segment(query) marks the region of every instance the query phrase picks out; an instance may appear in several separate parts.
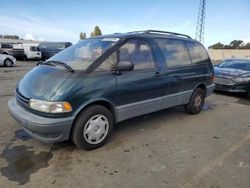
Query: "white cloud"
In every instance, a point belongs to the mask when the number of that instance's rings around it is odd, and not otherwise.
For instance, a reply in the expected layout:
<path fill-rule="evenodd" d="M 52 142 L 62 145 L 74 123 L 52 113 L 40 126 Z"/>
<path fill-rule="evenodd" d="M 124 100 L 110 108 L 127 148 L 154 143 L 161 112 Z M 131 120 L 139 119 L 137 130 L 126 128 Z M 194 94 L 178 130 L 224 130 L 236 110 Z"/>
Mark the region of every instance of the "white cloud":
<path fill-rule="evenodd" d="M 32 34 L 28 33 L 26 33 L 24 37 L 24 39 L 29 40 L 36 40 L 34 36 Z"/>

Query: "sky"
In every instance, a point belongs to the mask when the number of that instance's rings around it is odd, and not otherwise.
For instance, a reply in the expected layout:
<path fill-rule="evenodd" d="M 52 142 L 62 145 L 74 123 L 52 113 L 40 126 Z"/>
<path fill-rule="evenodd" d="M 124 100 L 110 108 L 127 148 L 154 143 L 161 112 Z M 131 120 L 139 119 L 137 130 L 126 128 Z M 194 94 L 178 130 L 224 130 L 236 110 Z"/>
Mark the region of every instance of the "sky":
<path fill-rule="evenodd" d="M 103 34 L 118 33 L 140 30 L 152 29 L 176 32 L 187 34 L 194 38 L 197 21 L 200 0 L 184 0 L 180 1 L 176 0 L 124 0 L 122 1 L 114 0 L 23 0 L 0 0 L 0 34 L 6 34 L 17 35 L 25 39 L 55 41 L 69 41 L 74 43 L 78 41 L 80 32 L 87 32 L 87 37 L 97 24 L 101 29 Z M 250 42 L 250 0 L 206 0 L 205 39 L 204 43 L 207 47 L 218 42 L 226 44 L 235 39 L 243 40 L 245 42 Z"/>

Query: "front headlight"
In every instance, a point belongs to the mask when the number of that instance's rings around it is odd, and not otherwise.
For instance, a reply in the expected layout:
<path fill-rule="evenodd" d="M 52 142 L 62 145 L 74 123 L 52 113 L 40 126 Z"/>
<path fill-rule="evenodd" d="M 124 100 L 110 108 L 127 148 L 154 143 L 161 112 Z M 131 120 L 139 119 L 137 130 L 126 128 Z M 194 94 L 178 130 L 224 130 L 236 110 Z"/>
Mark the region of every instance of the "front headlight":
<path fill-rule="evenodd" d="M 72 107 L 71 106 L 68 102 L 50 102 L 39 100 L 34 99 L 30 99 L 29 102 L 29 107 L 35 110 L 43 112 L 52 113 L 63 113 L 72 111 Z"/>

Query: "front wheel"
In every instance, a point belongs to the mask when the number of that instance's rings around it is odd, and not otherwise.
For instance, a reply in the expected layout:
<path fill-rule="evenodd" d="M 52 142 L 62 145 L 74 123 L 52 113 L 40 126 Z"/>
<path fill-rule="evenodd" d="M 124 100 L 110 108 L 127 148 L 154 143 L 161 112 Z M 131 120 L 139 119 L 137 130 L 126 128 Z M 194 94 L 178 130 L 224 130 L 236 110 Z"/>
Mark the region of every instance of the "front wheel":
<path fill-rule="evenodd" d="M 7 67 L 9 67 L 13 66 L 14 63 L 11 61 L 13 60 L 7 59 L 4 61 L 4 65 Z"/>
<path fill-rule="evenodd" d="M 104 107 L 99 105 L 93 105 L 84 110 L 77 118 L 74 124 L 71 136 L 72 140 L 78 147 L 83 148 L 88 150 L 97 148 L 101 146 L 107 142 L 110 137 L 113 130 L 113 117 L 110 111 Z"/>
<path fill-rule="evenodd" d="M 193 93 L 188 104 L 185 107 L 185 111 L 190 114 L 197 114 L 201 112 L 199 111 L 201 111 L 205 101 L 205 94 L 204 90 L 200 88 L 196 88 Z"/>

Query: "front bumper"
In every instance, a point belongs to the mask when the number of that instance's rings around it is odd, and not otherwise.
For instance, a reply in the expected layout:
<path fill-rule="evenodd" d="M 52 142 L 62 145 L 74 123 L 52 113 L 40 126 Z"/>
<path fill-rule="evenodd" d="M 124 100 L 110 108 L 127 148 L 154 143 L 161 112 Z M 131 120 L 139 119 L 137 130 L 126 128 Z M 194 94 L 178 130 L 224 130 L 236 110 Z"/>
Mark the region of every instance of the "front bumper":
<path fill-rule="evenodd" d="M 215 90 L 222 91 L 232 92 L 239 93 L 243 93 L 248 92 L 249 88 L 249 85 L 247 84 L 242 84 L 238 85 L 238 84 L 231 85 L 217 84 L 216 82 Z"/>
<path fill-rule="evenodd" d="M 35 114 L 20 106 L 17 102 L 15 98 L 12 98 L 8 103 L 8 108 L 10 113 L 17 122 L 21 124 L 25 131 L 33 137 L 42 142 L 47 143 L 59 142 L 64 141 L 69 139 L 70 132 L 74 118 L 75 117 L 57 118 L 49 118 L 40 116 Z"/>

